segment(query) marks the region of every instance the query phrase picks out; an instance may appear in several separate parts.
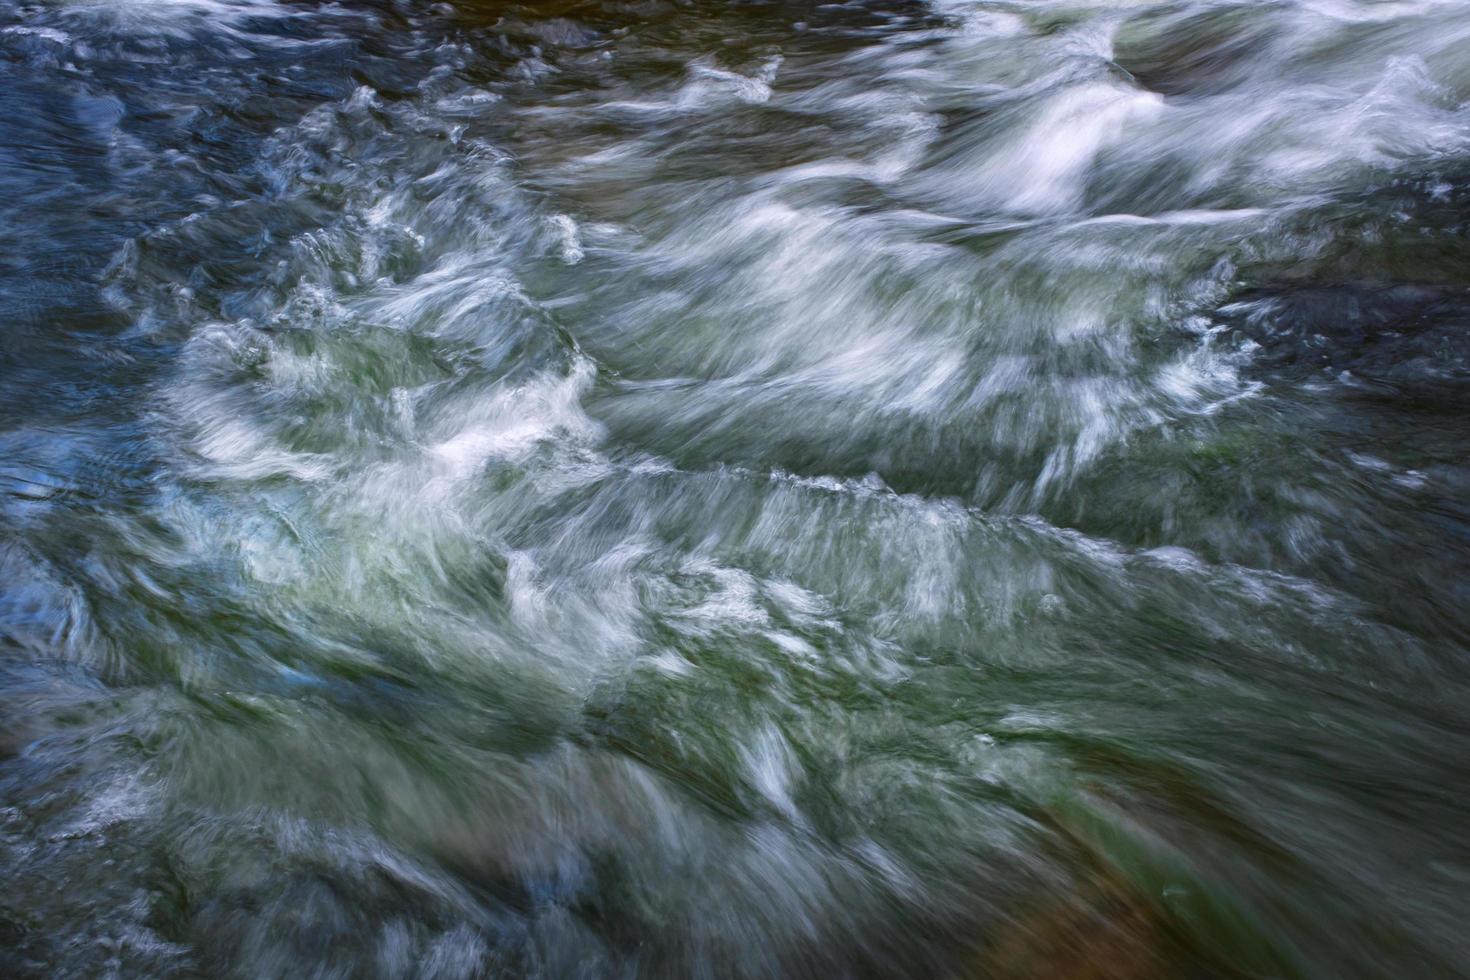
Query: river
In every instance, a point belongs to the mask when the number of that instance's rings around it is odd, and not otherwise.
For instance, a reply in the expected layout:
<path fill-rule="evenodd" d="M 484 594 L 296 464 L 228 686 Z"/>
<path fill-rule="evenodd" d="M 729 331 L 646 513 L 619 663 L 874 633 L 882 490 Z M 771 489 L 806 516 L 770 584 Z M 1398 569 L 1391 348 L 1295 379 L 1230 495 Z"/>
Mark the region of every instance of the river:
<path fill-rule="evenodd" d="M 855 0 L 851 2 L 0 0 L 0 974 L 16 977 L 1074 978 L 1470 976 L 1470 5 L 1459 0 Z"/>

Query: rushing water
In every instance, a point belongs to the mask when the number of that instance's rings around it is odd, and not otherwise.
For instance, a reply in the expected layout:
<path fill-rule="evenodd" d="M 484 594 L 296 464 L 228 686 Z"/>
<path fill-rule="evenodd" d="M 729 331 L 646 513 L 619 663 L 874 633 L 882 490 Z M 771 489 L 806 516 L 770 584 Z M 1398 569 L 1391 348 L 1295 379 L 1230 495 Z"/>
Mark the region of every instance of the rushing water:
<path fill-rule="evenodd" d="M 0 30 L 0 974 L 19 977 L 1440 977 L 1470 969 L 1470 5 L 1460 0 L 1086 0 L 456 4 L 190 0 L 3 0 Z"/>

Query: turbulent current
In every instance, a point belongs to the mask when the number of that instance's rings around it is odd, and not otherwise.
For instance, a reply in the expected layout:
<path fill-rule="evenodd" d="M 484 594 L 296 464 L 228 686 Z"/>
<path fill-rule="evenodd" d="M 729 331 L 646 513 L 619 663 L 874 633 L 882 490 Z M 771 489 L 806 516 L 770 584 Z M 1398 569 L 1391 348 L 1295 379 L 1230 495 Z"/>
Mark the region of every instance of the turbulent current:
<path fill-rule="evenodd" d="M 888 978 L 1452 977 L 1470 975 L 1470 7 L 1462 0 L 853 0 L 847 2 L 0 0 L 0 974 L 7 977 Z"/>

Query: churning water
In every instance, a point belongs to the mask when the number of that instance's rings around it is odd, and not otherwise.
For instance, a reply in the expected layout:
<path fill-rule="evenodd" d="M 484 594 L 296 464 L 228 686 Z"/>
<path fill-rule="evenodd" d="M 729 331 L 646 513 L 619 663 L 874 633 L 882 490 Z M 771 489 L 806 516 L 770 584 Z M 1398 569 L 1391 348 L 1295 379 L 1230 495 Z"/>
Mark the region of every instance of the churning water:
<path fill-rule="evenodd" d="M 1470 973 L 1470 4 L 1457 0 L 1116 0 L 428 3 L 185 0 L 3 0 L 0 30 L 0 974 L 69 977 L 1439 977 Z"/>

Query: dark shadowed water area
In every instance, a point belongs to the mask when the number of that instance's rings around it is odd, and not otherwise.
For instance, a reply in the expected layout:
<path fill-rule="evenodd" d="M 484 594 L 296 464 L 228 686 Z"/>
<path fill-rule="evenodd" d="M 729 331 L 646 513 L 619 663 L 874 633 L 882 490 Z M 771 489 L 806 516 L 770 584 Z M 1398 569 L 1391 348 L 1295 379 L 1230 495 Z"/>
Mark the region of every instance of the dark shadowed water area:
<path fill-rule="evenodd" d="M 0 0 L 0 973 L 7 977 L 1085 978 L 1460 977 L 1470 968 L 1470 3 L 1297 0 L 409 3 L 193 0 Z"/>

